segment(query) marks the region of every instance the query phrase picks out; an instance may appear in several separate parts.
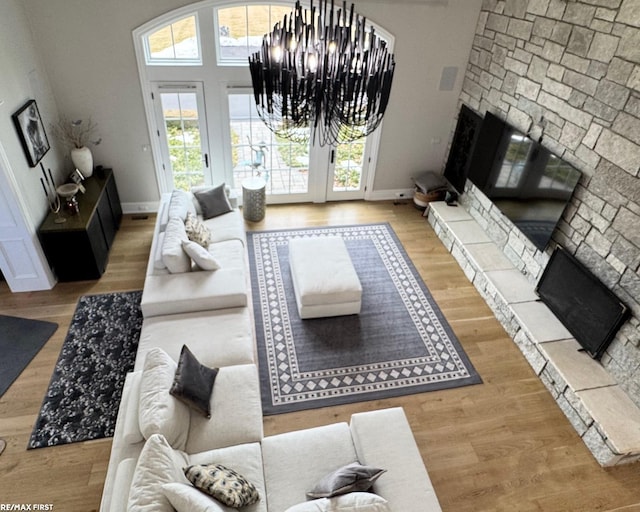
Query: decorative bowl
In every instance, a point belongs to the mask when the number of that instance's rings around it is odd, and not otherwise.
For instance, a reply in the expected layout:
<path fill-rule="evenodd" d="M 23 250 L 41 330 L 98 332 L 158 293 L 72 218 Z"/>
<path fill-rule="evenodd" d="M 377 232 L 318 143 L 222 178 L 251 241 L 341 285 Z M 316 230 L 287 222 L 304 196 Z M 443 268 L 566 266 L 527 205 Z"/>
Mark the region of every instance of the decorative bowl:
<path fill-rule="evenodd" d="M 69 184 L 64 184 L 57 187 L 56 191 L 60 197 L 67 199 L 74 196 L 78 193 L 79 189 L 78 185 L 74 183 L 67 183 Z"/>

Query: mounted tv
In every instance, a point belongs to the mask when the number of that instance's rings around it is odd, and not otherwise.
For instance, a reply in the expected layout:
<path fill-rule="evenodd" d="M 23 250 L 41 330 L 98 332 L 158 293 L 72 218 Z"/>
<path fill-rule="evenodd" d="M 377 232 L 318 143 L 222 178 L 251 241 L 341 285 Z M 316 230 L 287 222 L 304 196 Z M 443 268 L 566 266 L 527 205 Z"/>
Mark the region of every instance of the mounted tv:
<path fill-rule="evenodd" d="M 501 211 L 541 251 L 546 247 L 582 174 L 570 164 L 553 154 L 539 143 L 488 111 L 483 120 L 469 167 L 468 177 Z"/>
<path fill-rule="evenodd" d="M 472 154 L 479 134 L 482 123 L 482 117 L 463 104 L 460 110 L 449 154 L 443 175 L 450 185 L 460 194 L 464 193 L 465 186 Z"/>
<path fill-rule="evenodd" d="M 599 359 L 629 314 L 628 308 L 601 282 L 585 267 L 565 250 L 558 246 L 553 253 L 536 287 L 536 293 L 563 324 L 592 358 Z"/>

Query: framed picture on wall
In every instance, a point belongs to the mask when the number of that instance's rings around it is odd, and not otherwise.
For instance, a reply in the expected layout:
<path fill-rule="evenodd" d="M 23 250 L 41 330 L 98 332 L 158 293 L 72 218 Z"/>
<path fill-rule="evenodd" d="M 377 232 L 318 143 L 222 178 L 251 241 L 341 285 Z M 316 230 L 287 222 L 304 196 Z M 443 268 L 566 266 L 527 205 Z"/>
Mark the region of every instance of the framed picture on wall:
<path fill-rule="evenodd" d="M 30 167 L 35 167 L 40 161 L 50 148 L 42 120 L 35 100 L 29 100 L 26 104 L 21 107 L 12 117 L 17 130 L 27 159 L 29 163 Z"/>

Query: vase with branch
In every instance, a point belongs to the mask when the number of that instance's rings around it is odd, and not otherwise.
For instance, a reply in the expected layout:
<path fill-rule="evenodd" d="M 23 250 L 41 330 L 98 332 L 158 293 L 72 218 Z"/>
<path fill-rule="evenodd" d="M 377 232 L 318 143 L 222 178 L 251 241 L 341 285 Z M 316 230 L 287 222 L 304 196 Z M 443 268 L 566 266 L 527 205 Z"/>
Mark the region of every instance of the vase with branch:
<path fill-rule="evenodd" d="M 76 169 L 80 171 L 84 177 L 90 177 L 93 173 L 93 159 L 91 151 L 88 146 L 89 144 L 98 145 L 102 139 L 95 136 L 97 126 L 90 117 L 85 123 L 82 119 L 76 120 L 70 120 L 64 117 L 55 125 L 52 125 L 52 130 L 54 134 L 62 143 L 70 148 L 71 159 Z"/>

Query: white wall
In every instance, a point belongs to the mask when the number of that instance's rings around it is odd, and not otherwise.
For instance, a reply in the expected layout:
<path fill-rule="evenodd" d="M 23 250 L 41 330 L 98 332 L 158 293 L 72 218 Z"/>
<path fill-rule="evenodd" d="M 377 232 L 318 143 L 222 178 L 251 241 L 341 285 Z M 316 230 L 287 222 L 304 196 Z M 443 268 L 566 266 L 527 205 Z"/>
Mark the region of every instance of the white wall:
<path fill-rule="evenodd" d="M 40 167 L 30 168 L 26 159 L 11 116 L 30 99 L 36 100 L 52 148 L 42 160 L 46 168 L 50 168 L 58 181 L 62 177 L 59 153 L 47 125 L 57 118 L 56 106 L 46 74 L 31 36 L 31 32 L 21 0 L 1 0 L 0 5 L 0 68 L 2 72 L 0 79 L 0 143 L 4 149 L 10 166 L 5 171 L 12 175 L 20 192 L 20 198 L 25 210 L 27 225 L 35 230 L 48 211 L 46 199 L 39 180 L 41 173 Z"/>
<path fill-rule="evenodd" d="M 104 142 L 93 149 L 96 163 L 113 167 L 123 203 L 143 203 L 157 201 L 158 193 L 151 153 L 142 150 L 149 143 L 131 35 L 133 29 L 163 13 L 190 3 L 182 0 L 24 0 L 37 45 L 48 74 L 60 112 L 74 118 L 93 116 Z M 395 52 L 397 65 L 391 100 L 383 128 L 375 186 L 376 191 L 411 188 L 410 177 L 421 170 L 441 168 L 461 86 L 463 72 L 467 61 L 482 0 L 455 0 L 432 2 L 428 0 L 359 0 L 356 9 L 390 31 L 396 38 Z M 459 66 L 460 70 L 454 91 L 437 92 L 442 66 Z M 442 140 L 438 146 L 430 144 L 433 138 Z"/>

